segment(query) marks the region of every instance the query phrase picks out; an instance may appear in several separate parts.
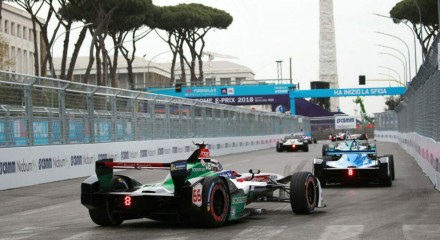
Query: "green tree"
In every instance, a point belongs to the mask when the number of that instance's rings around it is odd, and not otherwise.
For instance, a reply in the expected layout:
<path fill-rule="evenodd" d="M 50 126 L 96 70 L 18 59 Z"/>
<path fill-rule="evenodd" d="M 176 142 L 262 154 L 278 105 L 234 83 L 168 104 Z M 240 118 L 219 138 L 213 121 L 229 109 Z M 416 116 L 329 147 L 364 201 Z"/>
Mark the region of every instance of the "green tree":
<path fill-rule="evenodd" d="M 399 104 L 402 100 L 402 97 L 400 96 L 391 96 L 387 98 L 386 99 L 385 103 L 388 109 L 385 110 L 395 110 L 395 109 Z"/>
<path fill-rule="evenodd" d="M 431 45 L 433 40 L 438 33 L 438 27 L 439 29 L 438 21 L 437 0 L 402 0 L 393 7 L 390 12 L 390 16 L 395 19 L 404 20 L 411 22 L 413 29 L 416 34 L 423 51 L 423 56 L 426 56 L 427 52 Z M 399 23 L 401 21 L 394 20 L 395 23 Z M 419 8 L 420 10 L 420 16 L 419 13 Z"/>
<path fill-rule="evenodd" d="M 118 54 L 119 50 L 123 48 L 123 44 L 127 35 L 131 32 L 135 32 L 145 24 L 147 18 L 149 18 L 152 6 L 151 0 L 126 0 L 122 1 L 118 0 L 70 0 L 68 7 L 75 10 L 72 13 L 72 18 L 77 21 L 93 23 L 90 32 L 92 35 L 92 41 L 89 54 L 89 61 L 85 76 L 85 80 L 87 83 L 91 70 L 96 58 L 97 81 L 99 85 L 107 85 L 109 78 L 107 74 L 110 67 L 110 78 L 112 79 L 111 86 L 116 87 L 119 85 L 115 78 L 116 74 Z M 110 60 L 105 40 L 109 35 L 113 41 L 114 56 L 112 61 Z M 128 56 L 127 47 L 122 51 Z"/>
<path fill-rule="evenodd" d="M 9 44 L 5 38 L 0 34 L 0 70 L 8 70 L 9 68 L 15 64 L 15 62 L 11 59 L 9 57 Z"/>
<path fill-rule="evenodd" d="M 186 83 L 185 64 L 189 67 L 191 76 L 191 81 L 203 80 L 203 63 L 202 58 L 203 54 L 203 50 L 206 44 L 204 39 L 207 33 L 213 28 L 220 29 L 225 29 L 231 24 L 233 20 L 232 16 L 224 11 L 199 4 L 180 4 L 176 6 L 168 6 L 159 8 L 158 13 L 155 15 L 153 27 L 166 31 L 167 38 L 160 37 L 168 43 L 173 54 L 171 70 L 171 79 L 174 83 L 175 79 L 174 72 L 178 55 L 180 62 L 180 67 L 182 74 L 181 81 Z M 190 60 L 186 59 L 184 46 L 186 46 L 191 56 Z M 199 77 L 197 78 L 195 68 L 197 60 L 199 63 Z"/>
<path fill-rule="evenodd" d="M 112 86 L 118 86 L 119 82 L 116 78 L 116 74 L 119 49 L 127 62 L 129 88 L 134 90 L 134 76 L 132 66 L 132 64 L 135 58 L 136 48 L 136 42 L 145 37 L 151 30 L 149 27 L 145 28 L 151 21 L 153 17 L 153 5 L 151 0 L 136 0 L 129 4 L 124 4 L 119 7 L 112 16 L 109 28 L 109 34 L 113 41 L 114 47 L 113 61 L 109 59 L 110 71 L 110 77 L 112 80 Z M 124 46 L 126 42 L 130 44 L 132 50 L 130 51 L 128 47 Z M 127 36 L 131 36 L 131 39 L 127 40 Z M 141 33 L 137 34 L 139 30 Z"/>

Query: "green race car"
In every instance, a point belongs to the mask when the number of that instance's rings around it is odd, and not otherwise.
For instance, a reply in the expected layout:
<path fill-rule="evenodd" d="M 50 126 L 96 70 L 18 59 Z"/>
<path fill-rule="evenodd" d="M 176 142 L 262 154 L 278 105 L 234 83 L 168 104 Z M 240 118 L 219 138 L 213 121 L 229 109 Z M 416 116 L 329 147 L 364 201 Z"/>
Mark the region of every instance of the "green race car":
<path fill-rule="evenodd" d="M 319 180 L 309 172 L 298 172 L 288 176 L 283 176 L 271 173 L 262 173 L 258 170 L 251 170 L 247 173 L 242 174 L 229 170 L 223 170 L 219 162 L 211 158 L 205 143 L 198 143 L 198 147 L 188 159 L 165 163 L 129 162 L 116 162 L 111 159 L 97 160 L 96 165 L 96 174 L 85 180 L 81 186 L 81 202 L 89 211 L 89 215 L 94 223 L 104 226 L 113 226 L 120 225 L 124 220 L 146 218 L 157 220 L 191 223 L 198 226 L 213 227 L 222 226 L 225 222 L 242 218 L 252 214 L 261 213 L 265 210 L 247 208 L 247 205 L 254 201 L 267 201 L 290 202 L 293 212 L 297 214 L 308 214 L 313 212 L 316 207 L 324 207 L 321 188 Z M 168 175 L 161 183 L 144 184 L 124 175 L 114 174 L 113 169 L 161 169 L 169 171 Z"/>

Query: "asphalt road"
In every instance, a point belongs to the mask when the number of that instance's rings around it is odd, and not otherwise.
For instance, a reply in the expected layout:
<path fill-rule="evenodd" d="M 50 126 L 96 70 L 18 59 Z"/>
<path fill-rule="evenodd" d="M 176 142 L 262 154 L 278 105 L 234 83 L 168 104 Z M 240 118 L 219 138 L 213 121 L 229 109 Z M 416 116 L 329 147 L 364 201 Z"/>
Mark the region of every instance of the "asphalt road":
<path fill-rule="evenodd" d="M 207 229 L 152 221 L 146 219 L 126 221 L 119 227 L 110 228 L 97 226 L 90 220 L 87 210 L 80 203 L 80 184 L 85 178 L 64 181 L 17 189 L 0 191 L 0 240 L 7 239 L 66 239 L 154 239 L 167 240 L 208 239 L 212 240 L 225 239 L 243 240 L 248 239 L 366 239 L 400 239 L 440 239 L 440 193 L 434 189 L 430 181 L 416 164 L 415 160 L 394 143 L 378 143 L 379 154 L 394 154 L 396 178 L 392 187 L 365 186 L 361 187 L 333 186 L 324 189 L 324 197 L 327 207 L 318 209 L 311 215 L 295 215 L 292 211 L 289 203 L 260 202 L 251 204 L 250 207 L 267 209 L 267 213 L 228 223 L 221 228 Z M 224 168 L 244 172 L 252 168 L 274 173 L 287 174 L 297 171 L 312 171 L 313 157 L 321 155 L 321 143 L 310 145 L 310 153 L 290 152 L 276 153 L 275 148 L 248 153 L 236 154 L 215 158 L 222 162 Z M 133 171 L 137 178 L 143 181 L 153 181 L 161 179 L 165 173 L 158 171 L 137 171 Z"/>

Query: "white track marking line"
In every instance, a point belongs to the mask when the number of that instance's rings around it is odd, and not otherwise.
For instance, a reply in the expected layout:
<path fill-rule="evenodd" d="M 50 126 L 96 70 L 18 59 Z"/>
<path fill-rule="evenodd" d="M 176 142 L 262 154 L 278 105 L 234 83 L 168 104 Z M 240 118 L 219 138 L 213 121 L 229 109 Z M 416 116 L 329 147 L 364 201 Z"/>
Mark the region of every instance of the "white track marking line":
<path fill-rule="evenodd" d="M 331 225 L 326 227 L 325 231 L 320 235 L 319 240 L 338 240 L 349 239 L 351 240 L 360 239 L 360 237 L 364 231 L 364 225 Z"/>
<path fill-rule="evenodd" d="M 419 239 L 428 240 L 436 240 L 440 238 L 440 225 L 436 224 L 432 225 L 404 225 L 402 226 L 403 234 L 405 240 L 421 240 Z"/>
<path fill-rule="evenodd" d="M 231 239 L 236 240 L 247 240 L 266 239 L 276 239 L 276 236 L 280 234 L 283 231 L 289 227 L 287 226 L 253 226 L 242 231 L 236 235 Z"/>

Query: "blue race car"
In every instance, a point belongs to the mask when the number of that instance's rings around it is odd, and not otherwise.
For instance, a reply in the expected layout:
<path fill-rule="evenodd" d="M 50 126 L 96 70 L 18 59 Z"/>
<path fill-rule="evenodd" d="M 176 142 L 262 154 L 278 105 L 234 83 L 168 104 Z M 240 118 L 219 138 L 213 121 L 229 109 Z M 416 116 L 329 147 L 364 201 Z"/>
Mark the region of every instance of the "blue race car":
<path fill-rule="evenodd" d="M 395 178 L 394 169 L 394 164 L 393 155 L 377 156 L 376 148 L 372 149 L 371 146 L 352 146 L 358 143 L 352 140 L 352 144 L 349 149 L 344 150 L 330 149 L 324 153 L 323 150 L 323 157 L 314 159 L 313 174 L 320 180 L 321 186 L 325 187 L 327 184 L 336 183 L 344 183 L 348 184 L 353 183 L 377 183 L 382 186 L 391 186 L 392 182 Z"/>
<path fill-rule="evenodd" d="M 334 158 L 339 159 L 340 155 L 344 153 L 349 153 L 353 151 L 359 152 L 360 151 L 364 151 L 369 152 L 371 155 L 373 150 L 374 151 L 373 155 L 377 155 L 377 151 L 376 144 L 374 143 L 369 143 L 368 140 L 361 140 L 353 139 L 351 140 L 346 140 L 341 142 L 337 142 L 334 144 L 324 144 L 322 147 L 322 157 L 327 156 L 331 156 Z"/>

